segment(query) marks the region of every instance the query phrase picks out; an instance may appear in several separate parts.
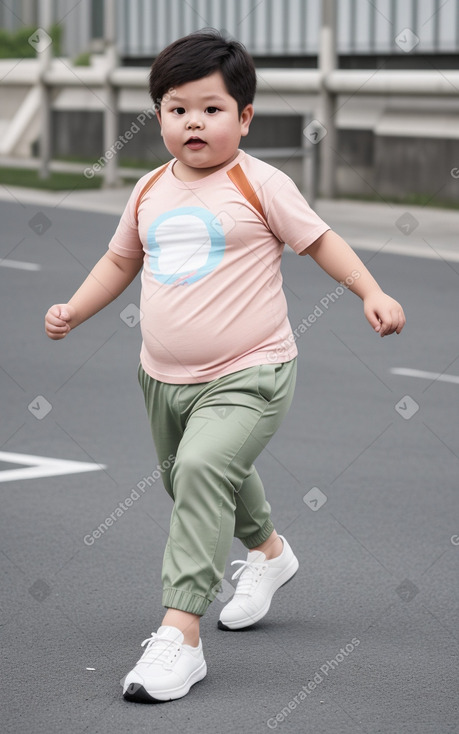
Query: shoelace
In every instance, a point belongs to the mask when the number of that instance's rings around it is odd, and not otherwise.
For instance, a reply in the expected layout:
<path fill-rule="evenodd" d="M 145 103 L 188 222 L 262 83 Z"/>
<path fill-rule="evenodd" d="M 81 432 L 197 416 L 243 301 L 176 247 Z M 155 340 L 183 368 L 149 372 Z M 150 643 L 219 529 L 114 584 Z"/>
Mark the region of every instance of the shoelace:
<path fill-rule="evenodd" d="M 246 560 L 236 560 L 231 563 L 231 565 L 240 564 L 240 568 L 236 570 L 232 577 L 232 580 L 239 578 L 236 593 L 239 594 L 250 594 L 253 588 L 263 575 L 263 574 L 267 567 L 265 563 L 250 562 Z"/>
<path fill-rule="evenodd" d="M 171 664 L 180 651 L 182 646 L 177 642 L 161 637 L 156 633 L 152 633 L 151 637 L 144 640 L 141 645 L 142 647 L 147 645 L 146 649 L 139 661 L 143 663 L 154 663 Z"/>

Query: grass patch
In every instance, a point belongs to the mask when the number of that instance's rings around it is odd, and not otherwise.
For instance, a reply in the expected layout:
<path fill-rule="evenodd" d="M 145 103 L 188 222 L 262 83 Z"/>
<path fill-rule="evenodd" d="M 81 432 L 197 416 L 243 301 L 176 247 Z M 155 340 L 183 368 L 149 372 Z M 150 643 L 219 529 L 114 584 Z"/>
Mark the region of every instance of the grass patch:
<path fill-rule="evenodd" d="M 37 58 L 36 46 L 33 42 L 33 38 L 39 40 L 39 36 L 37 36 L 37 27 L 31 26 L 12 31 L 0 29 L 0 59 L 12 59 Z M 54 56 L 61 56 L 62 26 L 56 22 L 48 31 L 53 44 L 53 52 Z M 32 42 L 28 41 L 31 37 Z"/>
<path fill-rule="evenodd" d="M 148 171 L 152 170 L 167 162 L 171 159 L 171 155 L 163 160 L 155 161 L 150 161 L 145 159 L 131 158 L 124 156 L 118 156 L 118 163 L 119 169 L 126 168 L 131 168 Z M 91 159 L 82 158 L 78 156 L 65 155 L 56 157 L 52 160 L 65 162 L 76 163 L 90 167 L 95 164 L 99 158 L 95 156 Z M 99 157 L 103 156 L 102 152 Z"/>
<path fill-rule="evenodd" d="M 103 176 L 97 176 L 88 179 L 82 174 L 51 171 L 48 179 L 40 179 L 38 170 L 15 167 L 0 167 L 0 185 L 15 186 L 55 191 L 100 189 L 103 184 Z M 350 195 L 339 195 L 338 199 L 377 203 L 387 202 L 407 206 L 425 206 L 455 210 L 459 210 L 459 200 L 441 200 L 426 194 L 413 194 L 402 197 L 384 197 L 364 195 Z M 155 163 L 147 163 L 132 159 L 121 161 L 118 173 L 124 184 L 135 184 L 139 179 L 123 176 L 123 167 L 140 167 L 146 170 L 151 170 L 161 164 Z M 80 158 L 72 157 L 59 159 L 91 165 L 92 161 L 84 161 Z"/>
<path fill-rule="evenodd" d="M 73 61 L 74 66 L 90 66 L 91 60 L 91 56 L 90 52 L 83 52 L 78 55 Z"/>
<path fill-rule="evenodd" d="M 18 186 L 30 188 L 43 189 L 57 191 L 63 190 L 88 189 L 99 189 L 102 185 L 102 178 L 98 177 L 88 179 L 81 174 L 57 172 L 50 172 L 49 178 L 45 179 L 41 179 L 37 170 L 33 170 L 13 167 L 0 167 L 0 185 Z"/>
<path fill-rule="evenodd" d="M 56 191 L 100 189 L 103 185 L 103 175 L 98 175 L 88 179 L 83 173 L 52 171 L 47 179 L 41 179 L 38 170 L 19 167 L 4 167 L 0 166 L 0 185 L 11 186 L 16 186 L 46 190 Z M 130 163 L 123 163 L 118 169 L 118 174 L 123 184 L 137 184 L 138 178 L 131 175 L 123 174 L 123 166 L 130 167 Z M 95 161 L 85 161 L 80 158 L 70 157 L 55 159 L 70 162 L 75 162 L 91 168 Z M 144 161 L 141 167 L 146 171 L 151 170 L 161 164 L 151 164 L 150 169 Z"/>

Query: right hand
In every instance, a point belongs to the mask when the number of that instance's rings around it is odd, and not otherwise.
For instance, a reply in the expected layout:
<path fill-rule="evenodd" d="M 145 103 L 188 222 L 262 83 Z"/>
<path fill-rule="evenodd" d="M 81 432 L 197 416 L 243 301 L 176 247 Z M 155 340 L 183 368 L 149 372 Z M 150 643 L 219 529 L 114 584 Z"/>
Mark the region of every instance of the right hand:
<path fill-rule="evenodd" d="M 54 304 L 48 311 L 45 317 L 45 330 L 48 337 L 54 340 L 62 339 L 69 333 L 72 328 L 72 324 L 71 323 L 76 314 L 76 309 L 68 304 Z"/>

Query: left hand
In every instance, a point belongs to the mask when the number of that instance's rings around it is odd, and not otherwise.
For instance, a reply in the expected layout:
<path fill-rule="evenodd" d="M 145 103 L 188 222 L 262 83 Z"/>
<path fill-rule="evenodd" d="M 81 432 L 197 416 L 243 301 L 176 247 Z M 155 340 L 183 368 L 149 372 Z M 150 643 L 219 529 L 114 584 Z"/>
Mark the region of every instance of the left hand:
<path fill-rule="evenodd" d="M 375 331 L 379 333 L 381 337 L 394 333 L 400 334 L 406 322 L 404 312 L 400 304 L 382 291 L 372 291 L 363 299 L 365 316 Z"/>

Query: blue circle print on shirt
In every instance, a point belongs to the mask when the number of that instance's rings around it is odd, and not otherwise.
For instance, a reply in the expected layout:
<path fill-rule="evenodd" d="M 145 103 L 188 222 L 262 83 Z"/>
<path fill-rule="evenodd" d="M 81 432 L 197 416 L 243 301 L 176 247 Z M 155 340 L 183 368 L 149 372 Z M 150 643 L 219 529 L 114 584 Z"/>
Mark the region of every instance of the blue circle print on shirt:
<path fill-rule="evenodd" d="M 150 269 L 155 279 L 163 284 L 174 285 L 189 285 L 210 274 L 221 262 L 225 249 L 225 238 L 221 223 L 213 213 L 203 207 L 184 207 L 171 210 L 159 216 L 149 227 L 147 237 Z"/>

